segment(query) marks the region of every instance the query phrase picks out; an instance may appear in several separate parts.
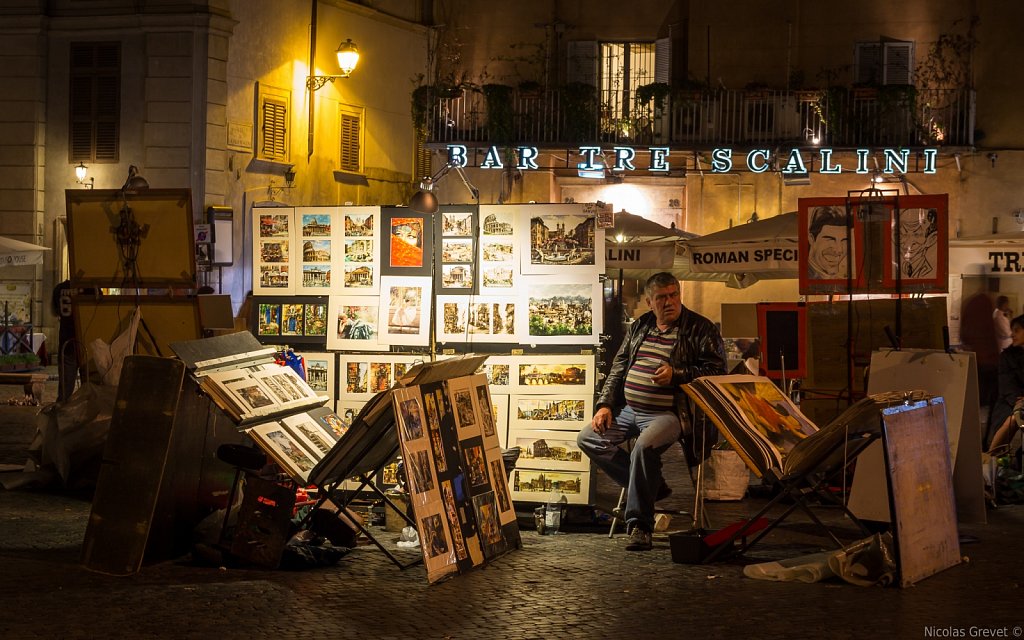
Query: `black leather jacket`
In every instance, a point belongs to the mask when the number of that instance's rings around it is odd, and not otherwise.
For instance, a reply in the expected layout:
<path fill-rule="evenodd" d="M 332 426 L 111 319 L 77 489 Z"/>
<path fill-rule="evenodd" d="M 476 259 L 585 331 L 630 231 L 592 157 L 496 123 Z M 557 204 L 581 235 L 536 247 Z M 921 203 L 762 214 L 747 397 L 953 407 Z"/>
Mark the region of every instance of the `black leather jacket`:
<path fill-rule="evenodd" d="M 679 329 L 677 341 L 670 355 L 670 363 L 674 370 L 671 383 L 675 389 L 675 404 L 677 413 L 683 419 L 685 448 L 691 467 L 707 456 L 707 450 L 717 442 L 717 432 L 708 420 L 707 439 L 691 438 L 692 421 L 689 400 L 680 386 L 702 376 L 726 374 L 726 361 L 723 342 L 718 329 L 710 320 L 682 306 L 678 324 Z M 624 387 L 626 375 L 646 335 L 656 326 L 655 316 L 653 311 L 645 313 L 631 324 L 619 350 L 614 359 L 597 400 L 596 407 L 608 406 L 616 415 L 625 405 Z M 695 455 L 700 450 L 700 457 Z"/>

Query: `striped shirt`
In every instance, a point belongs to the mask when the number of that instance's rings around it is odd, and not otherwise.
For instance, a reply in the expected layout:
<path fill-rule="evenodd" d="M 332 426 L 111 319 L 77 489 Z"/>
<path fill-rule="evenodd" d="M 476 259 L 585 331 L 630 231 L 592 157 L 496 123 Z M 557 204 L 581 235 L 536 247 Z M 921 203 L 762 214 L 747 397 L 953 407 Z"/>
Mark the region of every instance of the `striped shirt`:
<path fill-rule="evenodd" d="M 662 365 L 670 362 L 670 355 L 678 337 L 678 326 L 674 326 L 663 332 L 654 327 L 645 337 L 626 375 L 624 391 L 627 404 L 637 411 L 658 411 L 671 410 L 674 405 L 674 390 L 671 385 L 660 386 L 652 382 L 651 378 Z"/>

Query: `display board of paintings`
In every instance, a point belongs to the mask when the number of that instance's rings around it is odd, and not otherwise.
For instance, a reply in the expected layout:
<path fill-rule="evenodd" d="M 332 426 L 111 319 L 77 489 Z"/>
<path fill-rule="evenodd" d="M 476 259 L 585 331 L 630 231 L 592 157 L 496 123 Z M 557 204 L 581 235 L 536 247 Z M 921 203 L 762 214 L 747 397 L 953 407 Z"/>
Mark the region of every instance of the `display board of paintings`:
<path fill-rule="evenodd" d="M 336 256 L 341 245 L 332 238 L 334 220 L 338 218 L 336 207 L 301 207 L 295 209 L 294 219 L 296 228 L 295 267 L 295 292 L 300 294 L 327 295 L 330 290 L 334 268 L 339 262 Z"/>
<path fill-rule="evenodd" d="M 389 389 L 414 364 L 423 360 L 421 355 L 384 354 L 364 355 L 343 354 L 339 356 L 339 388 L 337 397 L 352 401 L 363 403 L 378 393 Z"/>
<path fill-rule="evenodd" d="M 251 307 L 250 325 L 260 341 L 266 344 L 324 344 L 328 323 L 326 298 L 281 295 L 254 297 Z"/>
<path fill-rule="evenodd" d="M 293 223 L 294 209 L 281 207 L 253 208 L 253 292 L 255 296 L 268 295 L 295 294 L 295 282 L 292 263 L 292 250 L 295 236 Z"/>
<path fill-rule="evenodd" d="M 494 417 L 485 376 L 476 374 L 446 381 L 394 390 L 395 417 L 410 486 L 410 500 L 419 532 L 428 581 L 435 582 L 445 577 L 466 571 L 521 545 L 514 509 L 494 426 Z"/>
<path fill-rule="evenodd" d="M 434 280 L 435 292 L 439 295 L 468 295 L 478 293 L 477 268 L 477 250 L 478 208 L 452 205 L 441 207 L 434 217 L 434 234 L 438 240 L 435 249 L 435 261 Z"/>

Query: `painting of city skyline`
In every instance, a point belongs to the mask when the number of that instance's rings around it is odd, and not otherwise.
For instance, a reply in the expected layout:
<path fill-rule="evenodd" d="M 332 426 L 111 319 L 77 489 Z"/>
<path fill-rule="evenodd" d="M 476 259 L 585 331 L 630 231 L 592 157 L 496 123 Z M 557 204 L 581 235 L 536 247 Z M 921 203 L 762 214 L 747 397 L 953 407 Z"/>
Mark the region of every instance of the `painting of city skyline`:
<path fill-rule="evenodd" d="M 517 333 L 525 340 L 534 343 L 558 344 L 597 343 L 600 330 L 601 291 L 599 281 L 581 278 L 554 284 L 550 276 L 524 276 L 522 280 L 523 302 L 521 306 L 526 313 L 522 314 Z"/>
<path fill-rule="evenodd" d="M 589 467 L 589 461 L 578 447 L 575 434 L 571 432 L 514 429 L 509 435 L 509 447 L 519 447 L 521 451 L 518 466 L 556 470 L 573 470 L 586 471 Z"/>

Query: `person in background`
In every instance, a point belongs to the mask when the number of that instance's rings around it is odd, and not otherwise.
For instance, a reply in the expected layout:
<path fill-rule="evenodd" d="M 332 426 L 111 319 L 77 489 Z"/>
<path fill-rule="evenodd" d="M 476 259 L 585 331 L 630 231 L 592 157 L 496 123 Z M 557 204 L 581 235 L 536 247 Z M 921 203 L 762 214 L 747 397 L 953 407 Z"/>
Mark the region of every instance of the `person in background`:
<path fill-rule="evenodd" d="M 624 517 L 630 535 L 626 550 L 639 551 L 651 549 L 655 501 L 668 497 L 671 491 L 663 480 L 661 456 L 673 443 L 683 438 L 693 450 L 686 453 L 692 467 L 705 458 L 718 433 L 701 437 L 692 427 L 686 397 L 680 386 L 700 376 L 725 374 L 726 361 L 723 342 L 717 327 L 709 320 L 681 305 L 679 281 L 671 273 L 661 272 L 647 280 L 643 291 L 650 310 L 632 323 L 613 361 L 596 404 L 597 410 L 590 424 L 582 428 L 577 437 L 578 447 L 616 483 L 628 489 Z M 619 446 L 634 436 L 636 440 L 630 455 Z"/>
<path fill-rule="evenodd" d="M 59 321 L 58 342 L 58 390 L 57 401 L 62 402 L 68 399 L 75 389 L 80 374 L 84 381 L 84 373 L 79 363 L 72 303 L 72 289 L 70 280 L 65 280 L 54 287 L 52 295 L 52 311 Z"/>
<path fill-rule="evenodd" d="M 990 440 L 989 450 L 992 451 L 1009 442 L 1012 436 L 1013 416 L 1015 405 L 1024 398 L 1024 314 L 1011 320 L 1011 345 L 1002 351 L 999 362 L 998 375 L 998 396 L 992 408 L 989 423 L 989 431 L 995 431 Z"/>
<path fill-rule="evenodd" d="M 1011 324 L 1010 320 L 1012 313 L 1010 307 L 1008 296 L 1002 295 L 996 299 L 996 308 L 993 312 L 992 317 L 999 348 L 1000 352 L 1011 346 L 1012 340 Z"/>

